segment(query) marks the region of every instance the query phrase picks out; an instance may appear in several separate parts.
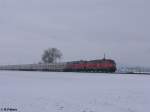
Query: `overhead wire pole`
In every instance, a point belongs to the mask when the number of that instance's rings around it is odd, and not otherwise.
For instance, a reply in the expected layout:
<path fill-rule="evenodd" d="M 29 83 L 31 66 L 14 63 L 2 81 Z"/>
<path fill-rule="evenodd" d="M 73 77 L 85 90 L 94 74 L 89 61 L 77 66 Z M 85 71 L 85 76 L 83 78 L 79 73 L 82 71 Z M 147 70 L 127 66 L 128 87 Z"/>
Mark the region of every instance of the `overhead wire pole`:
<path fill-rule="evenodd" d="M 106 59 L 105 52 L 104 54 L 104 59 L 103 57 L 104 61 Z"/>

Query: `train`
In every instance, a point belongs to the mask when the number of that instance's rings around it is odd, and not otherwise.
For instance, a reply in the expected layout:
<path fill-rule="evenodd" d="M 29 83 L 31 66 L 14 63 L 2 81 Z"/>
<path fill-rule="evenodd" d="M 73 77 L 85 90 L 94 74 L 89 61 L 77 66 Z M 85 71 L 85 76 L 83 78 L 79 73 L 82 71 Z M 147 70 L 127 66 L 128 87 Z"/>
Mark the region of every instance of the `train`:
<path fill-rule="evenodd" d="M 84 60 L 77 61 L 65 62 L 59 63 L 43 64 L 32 64 L 16 65 L 6 65 L 0 66 L 0 70 L 9 70 L 26 71 L 47 71 L 64 72 L 94 72 L 109 73 L 113 73 L 117 70 L 116 63 L 114 60 L 110 59 L 105 59 L 105 58 L 103 59 L 92 60 L 88 61 Z"/>

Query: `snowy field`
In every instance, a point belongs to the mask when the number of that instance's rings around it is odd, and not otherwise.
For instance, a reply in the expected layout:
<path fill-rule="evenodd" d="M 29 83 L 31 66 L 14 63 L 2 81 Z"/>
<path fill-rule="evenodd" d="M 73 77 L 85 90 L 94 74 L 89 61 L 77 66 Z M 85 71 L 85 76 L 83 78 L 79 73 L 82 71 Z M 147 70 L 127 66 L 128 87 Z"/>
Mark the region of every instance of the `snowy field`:
<path fill-rule="evenodd" d="M 18 112 L 150 112 L 150 75 L 136 75 L 106 74 L 102 74 L 98 73 L 94 74 L 90 73 L 68 73 L 46 72 L 20 72 L 0 71 L 0 111 L 4 111 L 3 108 L 16 108 Z"/>

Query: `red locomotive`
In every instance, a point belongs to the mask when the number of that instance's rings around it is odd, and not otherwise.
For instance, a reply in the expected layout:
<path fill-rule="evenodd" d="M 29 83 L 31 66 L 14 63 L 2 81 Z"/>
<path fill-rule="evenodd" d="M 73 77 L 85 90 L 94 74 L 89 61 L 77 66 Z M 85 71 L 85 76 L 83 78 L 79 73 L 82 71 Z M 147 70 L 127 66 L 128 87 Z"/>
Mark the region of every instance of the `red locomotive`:
<path fill-rule="evenodd" d="M 65 70 L 65 71 L 72 72 L 74 71 L 79 72 L 101 72 L 112 73 L 116 71 L 116 65 L 115 61 L 110 59 L 104 59 L 106 58 L 99 60 L 84 61 L 80 61 L 68 62 L 66 67 Z"/>

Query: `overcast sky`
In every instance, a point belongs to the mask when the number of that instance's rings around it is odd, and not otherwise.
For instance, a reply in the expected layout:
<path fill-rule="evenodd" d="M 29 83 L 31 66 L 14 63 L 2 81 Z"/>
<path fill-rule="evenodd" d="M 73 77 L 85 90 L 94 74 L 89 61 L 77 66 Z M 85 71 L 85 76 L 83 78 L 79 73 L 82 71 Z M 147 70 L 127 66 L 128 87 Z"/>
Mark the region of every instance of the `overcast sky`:
<path fill-rule="evenodd" d="M 34 63 L 39 62 L 43 50 L 49 47 L 56 47 L 60 49 L 63 53 L 63 61 L 86 59 L 92 59 L 103 58 L 104 52 L 108 58 L 115 59 L 118 64 L 129 65 L 150 66 L 150 1 L 148 0 L 0 0 L 0 64 L 11 64 Z"/>

